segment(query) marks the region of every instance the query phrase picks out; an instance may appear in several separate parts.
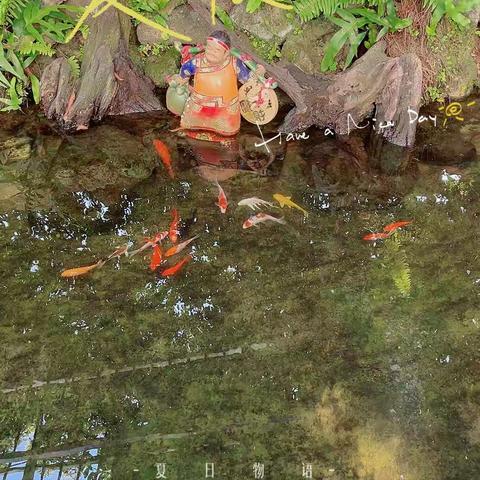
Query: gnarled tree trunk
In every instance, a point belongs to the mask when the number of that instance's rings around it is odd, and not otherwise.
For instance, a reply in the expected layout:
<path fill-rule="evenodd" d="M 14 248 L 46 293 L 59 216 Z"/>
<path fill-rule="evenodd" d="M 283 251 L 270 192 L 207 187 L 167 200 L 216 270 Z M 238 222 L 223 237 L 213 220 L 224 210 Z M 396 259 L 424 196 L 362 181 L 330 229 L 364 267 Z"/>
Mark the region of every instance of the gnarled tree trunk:
<path fill-rule="evenodd" d="M 63 129 L 68 130 L 86 129 L 92 120 L 99 120 L 108 115 L 116 115 L 165 109 L 154 93 L 154 85 L 152 81 L 138 72 L 128 56 L 128 44 L 131 27 L 130 18 L 112 7 L 92 21 L 89 37 L 86 42 L 83 61 L 79 80 L 72 78 L 69 63 L 62 57 L 51 62 L 43 72 L 41 80 L 42 105 L 48 118 L 56 120 Z"/>

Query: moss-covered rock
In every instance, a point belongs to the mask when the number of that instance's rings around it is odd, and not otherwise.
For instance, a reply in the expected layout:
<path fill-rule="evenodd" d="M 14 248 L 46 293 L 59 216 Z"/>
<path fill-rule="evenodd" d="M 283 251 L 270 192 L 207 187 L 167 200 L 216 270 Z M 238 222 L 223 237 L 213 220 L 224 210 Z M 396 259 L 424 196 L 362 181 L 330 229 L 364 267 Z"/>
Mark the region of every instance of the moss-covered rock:
<path fill-rule="evenodd" d="M 207 37 L 214 28 L 206 25 L 196 12 L 191 9 L 188 5 L 181 5 L 172 10 L 168 17 L 168 27 L 175 32 L 191 37 L 193 42 L 200 43 L 204 43 Z M 155 44 L 164 40 L 160 31 L 143 24 L 137 26 L 137 38 L 141 44 Z M 176 38 L 171 37 L 167 40 L 172 43 Z"/>
<path fill-rule="evenodd" d="M 278 43 L 279 44 L 285 40 L 288 34 L 294 30 L 299 25 L 295 17 L 281 9 L 267 5 L 264 5 L 258 10 L 254 14 L 246 12 L 245 6 L 240 4 L 234 7 L 230 15 L 235 24 L 241 29 L 265 41 Z"/>
<path fill-rule="evenodd" d="M 27 136 L 21 136 L 17 137 L 11 137 L 4 140 L 0 142 L 0 164 L 7 164 L 28 159 L 31 153 L 31 145 L 32 139 Z"/>
<path fill-rule="evenodd" d="M 294 32 L 288 36 L 282 48 L 282 57 L 286 60 L 294 64 L 303 71 L 308 74 L 313 74 L 321 72 L 320 67 L 326 45 L 336 30 L 335 25 L 330 22 L 323 19 L 318 19 L 307 23 L 303 30 Z"/>
<path fill-rule="evenodd" d="M 150 77 L 157 86 L 162 87 L 166 86 L 165 76 L 171 74 L 177 73 L 179 68 L 179 54 L 175 48 L 171 47 L 157 55 L 153 55 L 146 58 L 144 66 L 145 74 Z"/>
<path fill-rule="evenodd" d="M 448 22 L 444 22 L 437 30 L 437 34 L 428 42 L 433 55 L 434 64 L 436 68 L 436 73 L 435 84 L 429 89 L 431 100 L 437 100 L 434 96 L 441 98 L 447 97 L 452 100 L 459 100 L 471 94 L 478 79 L 478 70 L 474 55 L 476 36 L 474 27 L 460 30 Z"/>
<path fill-rule="evenodd" d="M 160 31 L 142 23 L 137 26 L 136 31 L 138 42 L 143 45 L 154 44 L 158 43 L 158 42 L 162 41 L 162 34 Z"/>

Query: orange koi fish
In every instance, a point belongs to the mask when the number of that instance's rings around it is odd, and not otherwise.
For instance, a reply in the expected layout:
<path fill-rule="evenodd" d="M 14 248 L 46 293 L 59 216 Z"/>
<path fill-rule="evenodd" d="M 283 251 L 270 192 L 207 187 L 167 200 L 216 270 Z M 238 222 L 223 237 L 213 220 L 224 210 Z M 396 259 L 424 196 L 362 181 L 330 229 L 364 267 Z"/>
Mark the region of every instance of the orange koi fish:
<path fill-rule="evenodd" d="M 150 265 L 150 269 L 153 271 L 157 269 L 160 265 L 162 262 L 162 253 L 159 245 L 155 244 L 153 248 L 153 252 Z"/>
<path fill-rule="evenodd" d="M 172 243 L 176 243 L 178 239 L 178 228 L 179 218 L 178 213 L 176 208 L 175 207 L 172 211 L 172 221 L 170 225 L 169 234 L 169 238 Z"/>
<path fill-rule="evenodd" d="M 190 254 L 185 257 L 179 262 L 173 266 L 164 270 L 161 274 L 163 277 L 167 277 L 175 275 L 182 267 L 192 259 L 192 257 Z"/>
<path fill-rule="evenodd" d="M 368 234 L 363 237 L 363 240 L 372 241 L 380 239 L 384 239 L 389 237 L 391 235 L 388 233 L 370 233 L 372 234 Z"/>
<path fill-rule="evenodd" d="M 286 221 L 282 218 L 278 218 L 262 212 L 259 213 L 248 218 L 243 224 L 243 229 L 245 229 L 249 228 L 253 226 L 257 226 L 257 224 L 267 221 L 273 221 L 282 224 L 286 224 Z"/>
<path fill-rule="evenodd" d="M 385 226 L 383 230 L 386 232 L 392 232 L 398 228 L 402 227 L 411 223 L 413 222 L 409 221 L 398 221 Z"/>
<path fill-rule="evenodd" d="M 153 143 L 157 153 L 161 159 L 169 175 L 172 179 L 175 177 L 173 169 L 171 162 L 171 158 L 169 150 L 167 146 L 160 140 L 156 139 Z"/>
<path fill-rule="evenodd" d="M 131 257 L 160 242 L 165 238 L 167 237 L 169 232 L 167 231 L 162 231 L 164 232 L 157 233 L 155 237 L 151 238 L 146 238 L 144 239 L 146 243 L 141 247 L 138 249 L 131 252 L 128 256 Z"/>
<path fill-rule="evenodd" d="M 183 249 L 196 239 L 197 239 L 199 235 L 194 236 L 194 237 L 170 248 L 166 251 L 165 256 L 166 258 L 174 255 L 181 252 Z"/>
<path fill-rule="evenodd" d="M 99 260 L 97 263 L 92 265 L 81 267 L 69 269 L 62 272 L 61 275 L 63 278 L 67 278 L 80 276 L 85 274 L 89 272 L 98 267 L 102 267 L 105 262 L 105 260 Z"/>
<path fill-rule="evenodd" d="M 216 204 L 219 207 L 222 214 L 225 214 L 228 206 L 228 201 L 223 189 L 222 188 L 218 182 L 219 181 L 216 181 L 216 185 L 217 185 L 219 190 L 218 201 Z"/>

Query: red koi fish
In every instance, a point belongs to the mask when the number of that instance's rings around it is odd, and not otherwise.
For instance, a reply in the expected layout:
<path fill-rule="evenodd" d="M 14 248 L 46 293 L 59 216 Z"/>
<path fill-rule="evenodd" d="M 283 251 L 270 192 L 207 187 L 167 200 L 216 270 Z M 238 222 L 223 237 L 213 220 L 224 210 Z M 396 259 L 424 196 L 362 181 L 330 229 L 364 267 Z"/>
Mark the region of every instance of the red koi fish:
<path fill-rule="evenodd" d="M 173 169 L 171 162 L 171 158 L 169 150 L 167 146 L 160 140 L 156 139 L 153 143 L 157 153 L 161 159 L 169 175 L 172 179 L 175 177 Z"/>
<path fill-rule="evenodd" d="M 192 259 L 192 257 L 190 254 L 185 257 L 179 262 L 173 266 L 164 270 L 161 274 L 163 277 L 167 277 L 175 275 L 182 267 Z"/>
<path fill-rule="evenodd" d="M 162 253 L 159 245 L 155 244 L 153 248 L 153 253 L 151 258 L 150 269 L 153 271 L 157 269 L 160 265 L 162 262 Z"/>
<path fill-rule="evenodd" d="M 363 240 L 372 241 L 388 238 L 391 235 L 388 233 L 370 233 L 372 234 L 368 234 L 363 237 Z"/>
<path fill-rule="evenodd" d="M 222 188 L 218 182 L 219 181 L 216 181 L 219 191 L 218 198 L 218 202 L 215 204 L 219 207 L 222 214 L 225 214 L 228 206 L 228 201 L 223 189 Z"/>
<path fill-rule="evenodd" d="M 402 227 L 411 223 L 413 222 L 409 221 L 398 221 L 385 226 L 383 230 L 386 232 L 392 232 L 398 228 Z"/>
<path fill-rule="evenodd" d="M 174 208 L 172 211 L 172 221 L 170 225 L 169 234 L 169 238 L 171 242 L 175 244 L 177 242 L 178 238 L 178 228 L 179 218 L 178 214 L 177 209 Z"/>
<path fill-rule="evenodd" d="M 166 251 L 165 256 L 166 258 L 174 255 L 180 252 L 187 246 L 197 238 L 198 238 L 198 234 L 196 236 L 190 239 L 180 243 L 170 248 Z"/>

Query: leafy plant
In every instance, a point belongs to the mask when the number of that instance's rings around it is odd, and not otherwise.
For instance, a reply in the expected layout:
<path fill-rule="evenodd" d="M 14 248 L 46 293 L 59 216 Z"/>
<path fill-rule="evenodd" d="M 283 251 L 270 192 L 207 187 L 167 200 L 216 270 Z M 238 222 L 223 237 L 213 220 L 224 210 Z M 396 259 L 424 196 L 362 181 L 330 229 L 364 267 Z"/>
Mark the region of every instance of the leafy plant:
<path fill-rule="evenodd" d="M 160 42 L 153 44 L 143 44 L 139 45 L 138 50 L 141 53 L 146 57 L 151 56 L 157 56 L 174 48 L 170 43 L 160 41 Z"/>
<path fill-rule="evenodd" d="M 67 61 L 70 67 L 72 75 L 75 78 L 79 78 L 80 74 L 80 64 L 78 58 L 73 55 L 68 58 Z"/>
<path fill-rule="evenodd" d="M 129 4 L 131 8 L 139 12 L 156 13 L 164 9 L 168 4 L 170 0 L 129 0 Z"/>
<path fill-rule="evenodd" d="M 162 26 L 167 27 L 167 18 L 163 11 L 166 7 L 170 0 L 129 0 L 129 6 L 134 10 L 145 15 L 147 17 L 153 20 Z M 168 38 L 168 37 L 164 35 L 164 38 Z M 138 23 L 135 19 L 134 22 Z"/>
<path fill-rule="evenodd" d="M 428 88 L 427 86 L 426 92 L 431 101 L 434 102 L 441 100 L 443 97 L 442 93 L 437 87 L 433 86 L 429 86 Z"/>
<path fill-rule="evenodd" d="M 10 24 L 14 21 L 17 16 L 19 11 L 26 6 L 28 0 L 0 0 L 0 27 Z M 0 39 L 2 33 L 0 31 Z"/>
<path fill-rule="evenodd" d="M 0 22 L 4 28 L 0 38 L 1 43 L 0 54 L 0 84 L 6 91 L 7 97 L 0 99 L 5 106 L 1 110 L 13 110 L 20 109 L 27 96 L 27 90 L 31 88 L 34 101 L 38 103 L 40 99 L 40 83 L 38 78 L 27 69 L 39 54 L 51 56 L 54 54 L 53 42 L 65 42 L 66 34 L 74 25 L 74 20 L 63 11 L 80 12 L 81 8 L 63 5 L 47 7 L 42 7 L 40 0 L 0 0 Z"/>
<path fill-rule="evenodd" d="M 395 7 L 392 0 L 385 0 L 385 2 L 378 2 L 377 11 L 366 8 L 337 9 L 335 15 L 328 17 L 330 21 L 339 26 L 340 28 L 330 40 L 327 44 L 321 66 L 322 71 L 335 70 L 337 66 L 335 59 L 344 46 L 348 44 L 349 48 L 344 66 L 345 69 L 350 65 L 357 53 L 359 47 L 368 33 L 367 47 L 371 47 L 376 42 L 384 36 L 387 32 L 394 31 L 407 27 L 412 23 L 411 19 L 401 19 L 397 17 Z M 376 28 L 381 28 L 378 32 Z"/>
<path fill-rule="evenodd" d="M 293 4 L 295 10 L 303 21 L 309 21 L 322 15 L 331 16 L 339 9 L 347 6 L 352 2 L 348 0 L 296 0 Z"/>
<path fill-rule="evenodd" d="M 428 27 L 427 28 L 427 34 L 433 37 L 436 33 L 436 29 L 440 21 L 445 16 L 460 27 L 466 27 L 470 24 L 470 20 L 464 15 L 467 13 L 479 4 L 479 0 L 462 0 L 455 2 L 452 0 L 423 0 L 424 6 L 432 11 L 432 16 Z"/>
<path fill-rule="evenodd" d="M 17 78 L 13 77 L 8 84 L 6 91 L 8 96 L 5 98 L 0 98 L 0 102 L 6 105 L 0 111 L 6 111 L 19 110 L 23 102 L 24 90 L 20 83 L 17 82 Z"/>
<path fill-rule="evenodd" d="M 271 62 L 281 56 L 281 51 L 275 43 L 268 42 L 261 39 L 253 35 L 246 31 L 245 32 L 249 37 L 253 47 L 267 62 Z"/>

